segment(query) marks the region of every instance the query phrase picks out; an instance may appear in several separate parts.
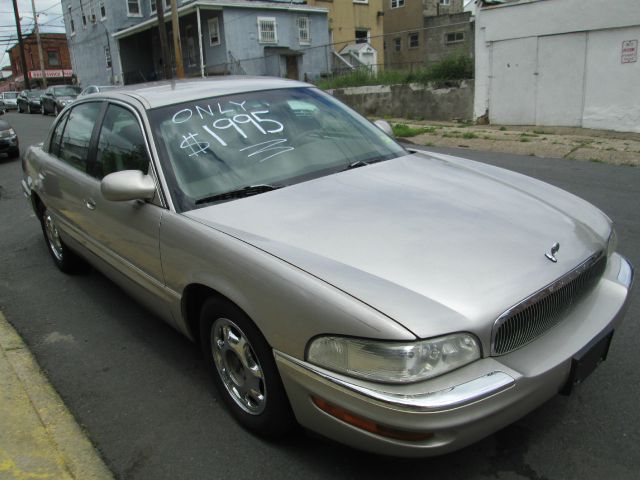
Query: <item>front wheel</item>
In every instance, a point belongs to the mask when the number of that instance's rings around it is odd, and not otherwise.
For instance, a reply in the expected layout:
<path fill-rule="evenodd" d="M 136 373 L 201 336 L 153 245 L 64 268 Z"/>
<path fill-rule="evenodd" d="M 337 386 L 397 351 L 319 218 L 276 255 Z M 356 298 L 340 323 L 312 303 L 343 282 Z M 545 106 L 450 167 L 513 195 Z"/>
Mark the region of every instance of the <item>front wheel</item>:
<path fill-rule="evenodd" d="M 46 244 L 49 252 L 57 267 L 62 271 L 66 273 L 77 273 L 83 270 L 85 266 L 85 262 L 65 245 L 60 237 L 55 220 L 49 211 L 45 208 L 42 212 L 41 217 L 41 224 Z"/>
<path fill-rule="evenodd" d="M 32 114 L 33 113 L 32 109 L 31 104 L 28 104 L 27 108 L 28 114 Z"/>
<path fill-rule="evenodd" d="M 275 438 L 281 437 L 292 430 L 295 426 L 293 415 L 277 369 L 271 348 L 261 333 L 244 312 L 229 302 L 216 298 L 210 298 L 205 303 L 201 311 L 200 323 L 201 345 L 206 364 L 225 403 L 239 423 L 249 430 L 264 437 Z"/>

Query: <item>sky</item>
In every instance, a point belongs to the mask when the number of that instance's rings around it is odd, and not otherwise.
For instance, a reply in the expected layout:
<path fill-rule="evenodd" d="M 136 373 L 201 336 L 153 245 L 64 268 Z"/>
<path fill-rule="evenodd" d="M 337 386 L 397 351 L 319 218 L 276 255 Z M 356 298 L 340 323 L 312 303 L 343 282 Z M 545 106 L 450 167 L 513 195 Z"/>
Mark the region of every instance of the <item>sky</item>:
<path fill-rule="evenodd" d="M 17 43 L 17 33 L 12 0 L 0 0 L 0 68 L 10 64 L 9 56 L 6 50 Z M 65 33 L 60 0 L 34 0 L 41 33 L 49 32 Z M 33 29 L 34 25 L 31 0 L 19 0 L 17 1 L 21 22 L 22 35 L 30 33 Z"/>

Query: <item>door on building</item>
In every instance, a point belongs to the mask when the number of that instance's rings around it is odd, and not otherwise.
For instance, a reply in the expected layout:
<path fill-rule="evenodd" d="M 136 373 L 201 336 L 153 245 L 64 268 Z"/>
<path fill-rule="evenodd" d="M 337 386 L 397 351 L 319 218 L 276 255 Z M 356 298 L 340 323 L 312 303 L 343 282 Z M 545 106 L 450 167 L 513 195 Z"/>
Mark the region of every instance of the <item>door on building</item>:
<path fill-rule="evenodd" d="M 298 56 L 292 55 L 285 55 L 286 65 L 286 78 L 295 80 L 299 80 L 298 61 Z"/>

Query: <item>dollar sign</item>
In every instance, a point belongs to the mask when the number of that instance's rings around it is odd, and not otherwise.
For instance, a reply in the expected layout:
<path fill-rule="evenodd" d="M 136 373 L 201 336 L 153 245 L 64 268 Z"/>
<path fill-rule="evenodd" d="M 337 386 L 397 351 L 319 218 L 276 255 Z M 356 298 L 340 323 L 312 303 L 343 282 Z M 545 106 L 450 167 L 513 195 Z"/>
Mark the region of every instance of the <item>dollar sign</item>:
<path fill-rule="evenodd" d="M 180 145 L 180 149 L 190 149 L 191 153 L 189 153 L 189 157 L 197 156 L 201 153 L 206 152 L 210 144 L 206 142 L 200 142 L 195 138 L 199 135 L 191 133 L 188 135 L 183 135 L 183 140 Z"/>

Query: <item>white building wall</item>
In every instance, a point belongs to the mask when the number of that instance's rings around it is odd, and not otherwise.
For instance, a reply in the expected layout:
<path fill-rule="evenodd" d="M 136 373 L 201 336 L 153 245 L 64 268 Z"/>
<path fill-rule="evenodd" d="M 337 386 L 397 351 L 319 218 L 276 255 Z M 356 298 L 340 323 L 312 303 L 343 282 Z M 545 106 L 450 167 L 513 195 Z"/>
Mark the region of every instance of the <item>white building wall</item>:
<path fill-rule="evenodd" d="M 640 40 L 640 0 L 617 0 L 613 3 L 599 0 L 556 0 L 550 1 L 528 0 L 517 3 L 479 10 L 476 20 L 476 77 L 474 111 L 476 118 L 488 112 L 491 123 L 582 126 L 640 133 L 640 62 L 622 64 L 621 59 L 622 40 Z"/>

